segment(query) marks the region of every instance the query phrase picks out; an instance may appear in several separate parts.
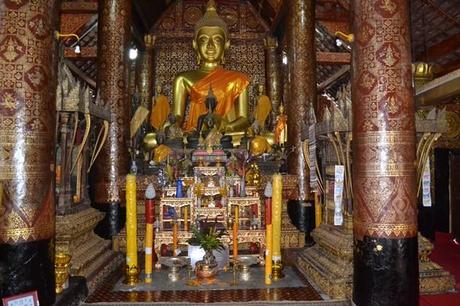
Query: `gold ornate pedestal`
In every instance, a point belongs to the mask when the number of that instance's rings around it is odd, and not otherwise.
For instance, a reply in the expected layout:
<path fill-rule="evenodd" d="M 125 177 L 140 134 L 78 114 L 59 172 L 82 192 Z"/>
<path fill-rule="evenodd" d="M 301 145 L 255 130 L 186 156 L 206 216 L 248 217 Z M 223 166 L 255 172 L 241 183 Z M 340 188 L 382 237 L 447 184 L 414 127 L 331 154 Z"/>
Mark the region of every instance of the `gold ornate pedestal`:
<path fill-rule="evenodd" d="M 328 224 L 321 224 L 321 226 L 313 231 L 312 235 L 316 243 L 313 247 L 308 248 L 300 252 L 297 258 L 296 266 L 314 283 L 325 293 L 334 299 L 351 298 L 353 287 L 353 236 L 351 228 L 346 229 Z M 447 292 L 454 289 L 455 282 L 453 276 L 437 264 L 431 261 L 428 257 L 432 250 L 433 246 L 428 240 L 419 234 L 419 268 L 420 294 L 430 294 Z"/>
<path fill-rule="evenodd" d="M 351 298 L 352 291 L 353 263 L 353 233 L 349 230 L 344 230 L 343 228 L 327 224 L 321 224 L 321 226 L 313 231 L 312 235 L 316 243 L 314 246 L 301 251 L 297 259 L 296 266 L 313 282 L 326 294 L 335 299 Z"/>
<path fill-rule="evenodd" d="M 95 289 L 95 285 L 123 263 L 123 257 L 111 250 L 111 241 L 100 238 L 93 231 L 98 222 L 103 219 L 104 214 L 93 208 L 88 208 L 79 212 L 60 216 L 56 216 L 56 252 L 60 252 L 72 255 L 70 274 L 76 276 L 82 276 L 86 278 L 89 291 L 91 292 Z"/>
<path fill-rule="evenodd" d="M 281 247 L 283 248 L 300 248 L 304 246 L 305 237 L 303 233 L 298 230 L 291 222 L 287 213 L 286 201 L 290 198 L 295 198 L 298 192 L 296 176 L 291 175 L 283 175 L 283 197 L 284 201 L 282 211 L 282 224 Z M 137 176 L 137 197 L 138 201 L 137 206 L 137 215 L 138 251 L 143 251 L 145 227 L 145 210 L 143 197 L 148 184 L 152 182 L 156 182 L 156 178 L 152 176 Z M 125 228 L 117 235 L 113 236 L 112 240 L 113 244 L 113 251 L 126 251 L 126 232 Z M 258 191 L 259 194 L 263 194 L 263 190 L 268 180 L 270 180 L 272 176 L 262 176 L 262 182 Z M 155 243 L 162 241 L 162 233 L 157 233 L 156 236 Z M 179 234 L 179 239 L 184 241 L 191 237 L 185 237 L 189 234 L 182 236 L 182 230 Z M 159 201 L 158 199 L 155 207 L 157 210 L 156 215 L 158 215 Z M 164 234 L 168 235 L 168 239 L 172 239 L 169 231 Z M 124 184 L 122 179 L 119 183 L 122 189 Z M 155 247 L 159 247 L 157 244 Z"/>
<path fill-rule="evenodd" d="M 453 290 L 455 286 L 455 281 L 454 276 L 445 270 L 439 265 L 431 261 L 428 256 L 429 256 L 433 248 L 432 244 L 429 240 L 419 234 L 418 236 L 419 250 L 419 268 L 420 294 L 429 294 L 442 293 Z"/>

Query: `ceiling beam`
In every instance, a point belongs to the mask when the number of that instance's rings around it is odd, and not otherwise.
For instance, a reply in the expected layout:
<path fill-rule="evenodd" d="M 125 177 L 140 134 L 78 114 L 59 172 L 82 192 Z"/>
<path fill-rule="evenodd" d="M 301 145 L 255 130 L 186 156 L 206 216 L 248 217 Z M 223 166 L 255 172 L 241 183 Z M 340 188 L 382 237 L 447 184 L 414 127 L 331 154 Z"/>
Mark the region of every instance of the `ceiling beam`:
<path fill-rule="evenodd" d="M 84 81 L 90 85 L 91 87 L 95 89 L 96 87 L 96 82 L 85 73 L 79 68 L 71 61 L 67 59 L 64 59 L 65 63 L 69 68 L 72 72 L 73 72 Z"/>
<path fill-rule="evenodd" d="M 317 63 L 325 65 L 349 65 L 351 61 L 351 57 L 350 53 L 346 52 L 324 52 L 320 51 L 316 53 L 316 59 Z"/>
<path fill-rule="evenodd" d="M 97 13 L 98 11 L 98 4 L 99 3 L 95 2 L 75 1 L 73 2 L 62 2 L 61 5 L 60 9 L 61 13 L 74 14 L 93 13 Z"/>
<path fill-rule="evenodd" d="M 137 16 L 139 16 L 140 19 L 143 27 L 144 28 L 142 32 L 147 33 L 149 33 L 148 32 L 150 28 L 149 23 L 148 23 L 143 10 L 140 6 L 139 1 L 135 1 L 133 2 Z"/>
<path fill-rule="evenodd" d="M 442 76 L 455 70 L 460 69 L 460 59 L 457 59 L 453 61 L 435 70 L 438 70 L 436 71 L 435 72 L 435 76 L 438 77 Z"/>
<path fill-rule="evenodd" d="M 347 66 L 344 66 L 337 71 L 327 79 L 321 83 L 317 86 L 317 89 L 319 93 L 326 89 L 332 84 L 339 79 L 344 75 L 350 70 L 350 65 L 345 65 Z"/>
<path fill-rule="evenodd" d="M 93 59 L 97 58 L 97 47 L 81 47 L 81 53 L 77 54 L 72 47 L 66 47 L 64 50 L 64 56 L 65 58 L 82 59 Z"/>
<path fill-rule="evenodd" d="M 424 52 L 423 52 L 417 56 L 417 60 L 432 61 L 441 57 L 444 55 L 448 54 L 460 49 L 460 33 L 456 34 L 430 47 Z"/>

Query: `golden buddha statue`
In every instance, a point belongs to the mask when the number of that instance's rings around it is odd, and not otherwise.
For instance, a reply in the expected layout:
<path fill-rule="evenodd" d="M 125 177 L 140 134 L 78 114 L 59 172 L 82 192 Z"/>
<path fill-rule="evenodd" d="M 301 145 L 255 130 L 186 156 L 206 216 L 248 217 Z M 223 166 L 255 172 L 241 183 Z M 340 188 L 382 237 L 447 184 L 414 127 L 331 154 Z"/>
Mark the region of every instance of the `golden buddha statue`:
<path fill-rule="evenodd" d="M 198 118 L 207 112 L 205 102 L 209 88 L 212 88 L 218 102 L 215 111 L 222 119 L 219 129 L 224 134 L 233 136 L 242 135 L 248 126 L 248 91 L 249 77 L 241 72 L 227 70 L 222 67 L 224 60 L 224 54 L 230 45 L 228 29 L 223 19 L 217 15 L 215 1 L 209 0 L 204 16 L 195 24 L 195 33 L 193 41 L 193 48 L 196 52 L 199 68 L 195 70 L 183 72 L 176 76 L 174 83 L 173 102 L 173 112 L 185 132 L 192 132 L 197 126 Z M 187 97 L 189 97 L 188 116 L 185 115 Z"/>

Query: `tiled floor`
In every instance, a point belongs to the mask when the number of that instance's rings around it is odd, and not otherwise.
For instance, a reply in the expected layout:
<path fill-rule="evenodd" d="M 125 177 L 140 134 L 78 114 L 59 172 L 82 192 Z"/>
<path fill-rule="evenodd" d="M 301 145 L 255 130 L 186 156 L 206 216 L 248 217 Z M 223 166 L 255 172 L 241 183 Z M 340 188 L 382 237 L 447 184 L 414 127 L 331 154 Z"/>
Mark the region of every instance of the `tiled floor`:
<path fill-rule="evenodd" d="M 304 283 L 305 287 L 287 288 L 255 289 L 225 290 L 164 291 L 125 292 L 112 291 L 114 285 L 123 275 L 121 269 L 115 273 L 106 281 L 92 294 L 86 300 L 86 304 L 106 302 L 182 302 L 201 303 L 224 302 L 272 301 L 317 301 L 322 300 L 321 296 L 317 293 L 303 276 L 297 271 L 298 274 Z"/>

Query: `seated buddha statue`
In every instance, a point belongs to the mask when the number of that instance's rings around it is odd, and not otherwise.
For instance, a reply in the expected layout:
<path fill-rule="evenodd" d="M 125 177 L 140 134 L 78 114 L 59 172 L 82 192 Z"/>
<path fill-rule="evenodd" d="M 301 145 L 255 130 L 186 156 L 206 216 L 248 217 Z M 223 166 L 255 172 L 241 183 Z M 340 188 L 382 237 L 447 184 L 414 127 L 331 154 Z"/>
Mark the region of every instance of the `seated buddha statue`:
<path fill-rule="evenodd" d="M 249 77 L 241 72 L 227 70 L 222 67 L 224 60 L 224 54 L 230 45 L 228 29 L 223 19 L 217 15 L 215 1 L 209 0 L 205 13 L 195 26 L 193 45 L 199 66 L 197 70 L 183 72 L 175 77 L 173 92 L 173 113 L 185 132 L 189 133 L 197 127 L 199 117 L 207 112 L 205 101 L 210 87 L 212 87 L 217 103 L 215 111 L 222 119 L 219 129 L 223 134 L 237 137 L 243 135 L 248 125 L 248 91 Z M 185 104 L 189 96 L 189 106 Z M 188 116 L 184 115 L 188 109 Z"/>

